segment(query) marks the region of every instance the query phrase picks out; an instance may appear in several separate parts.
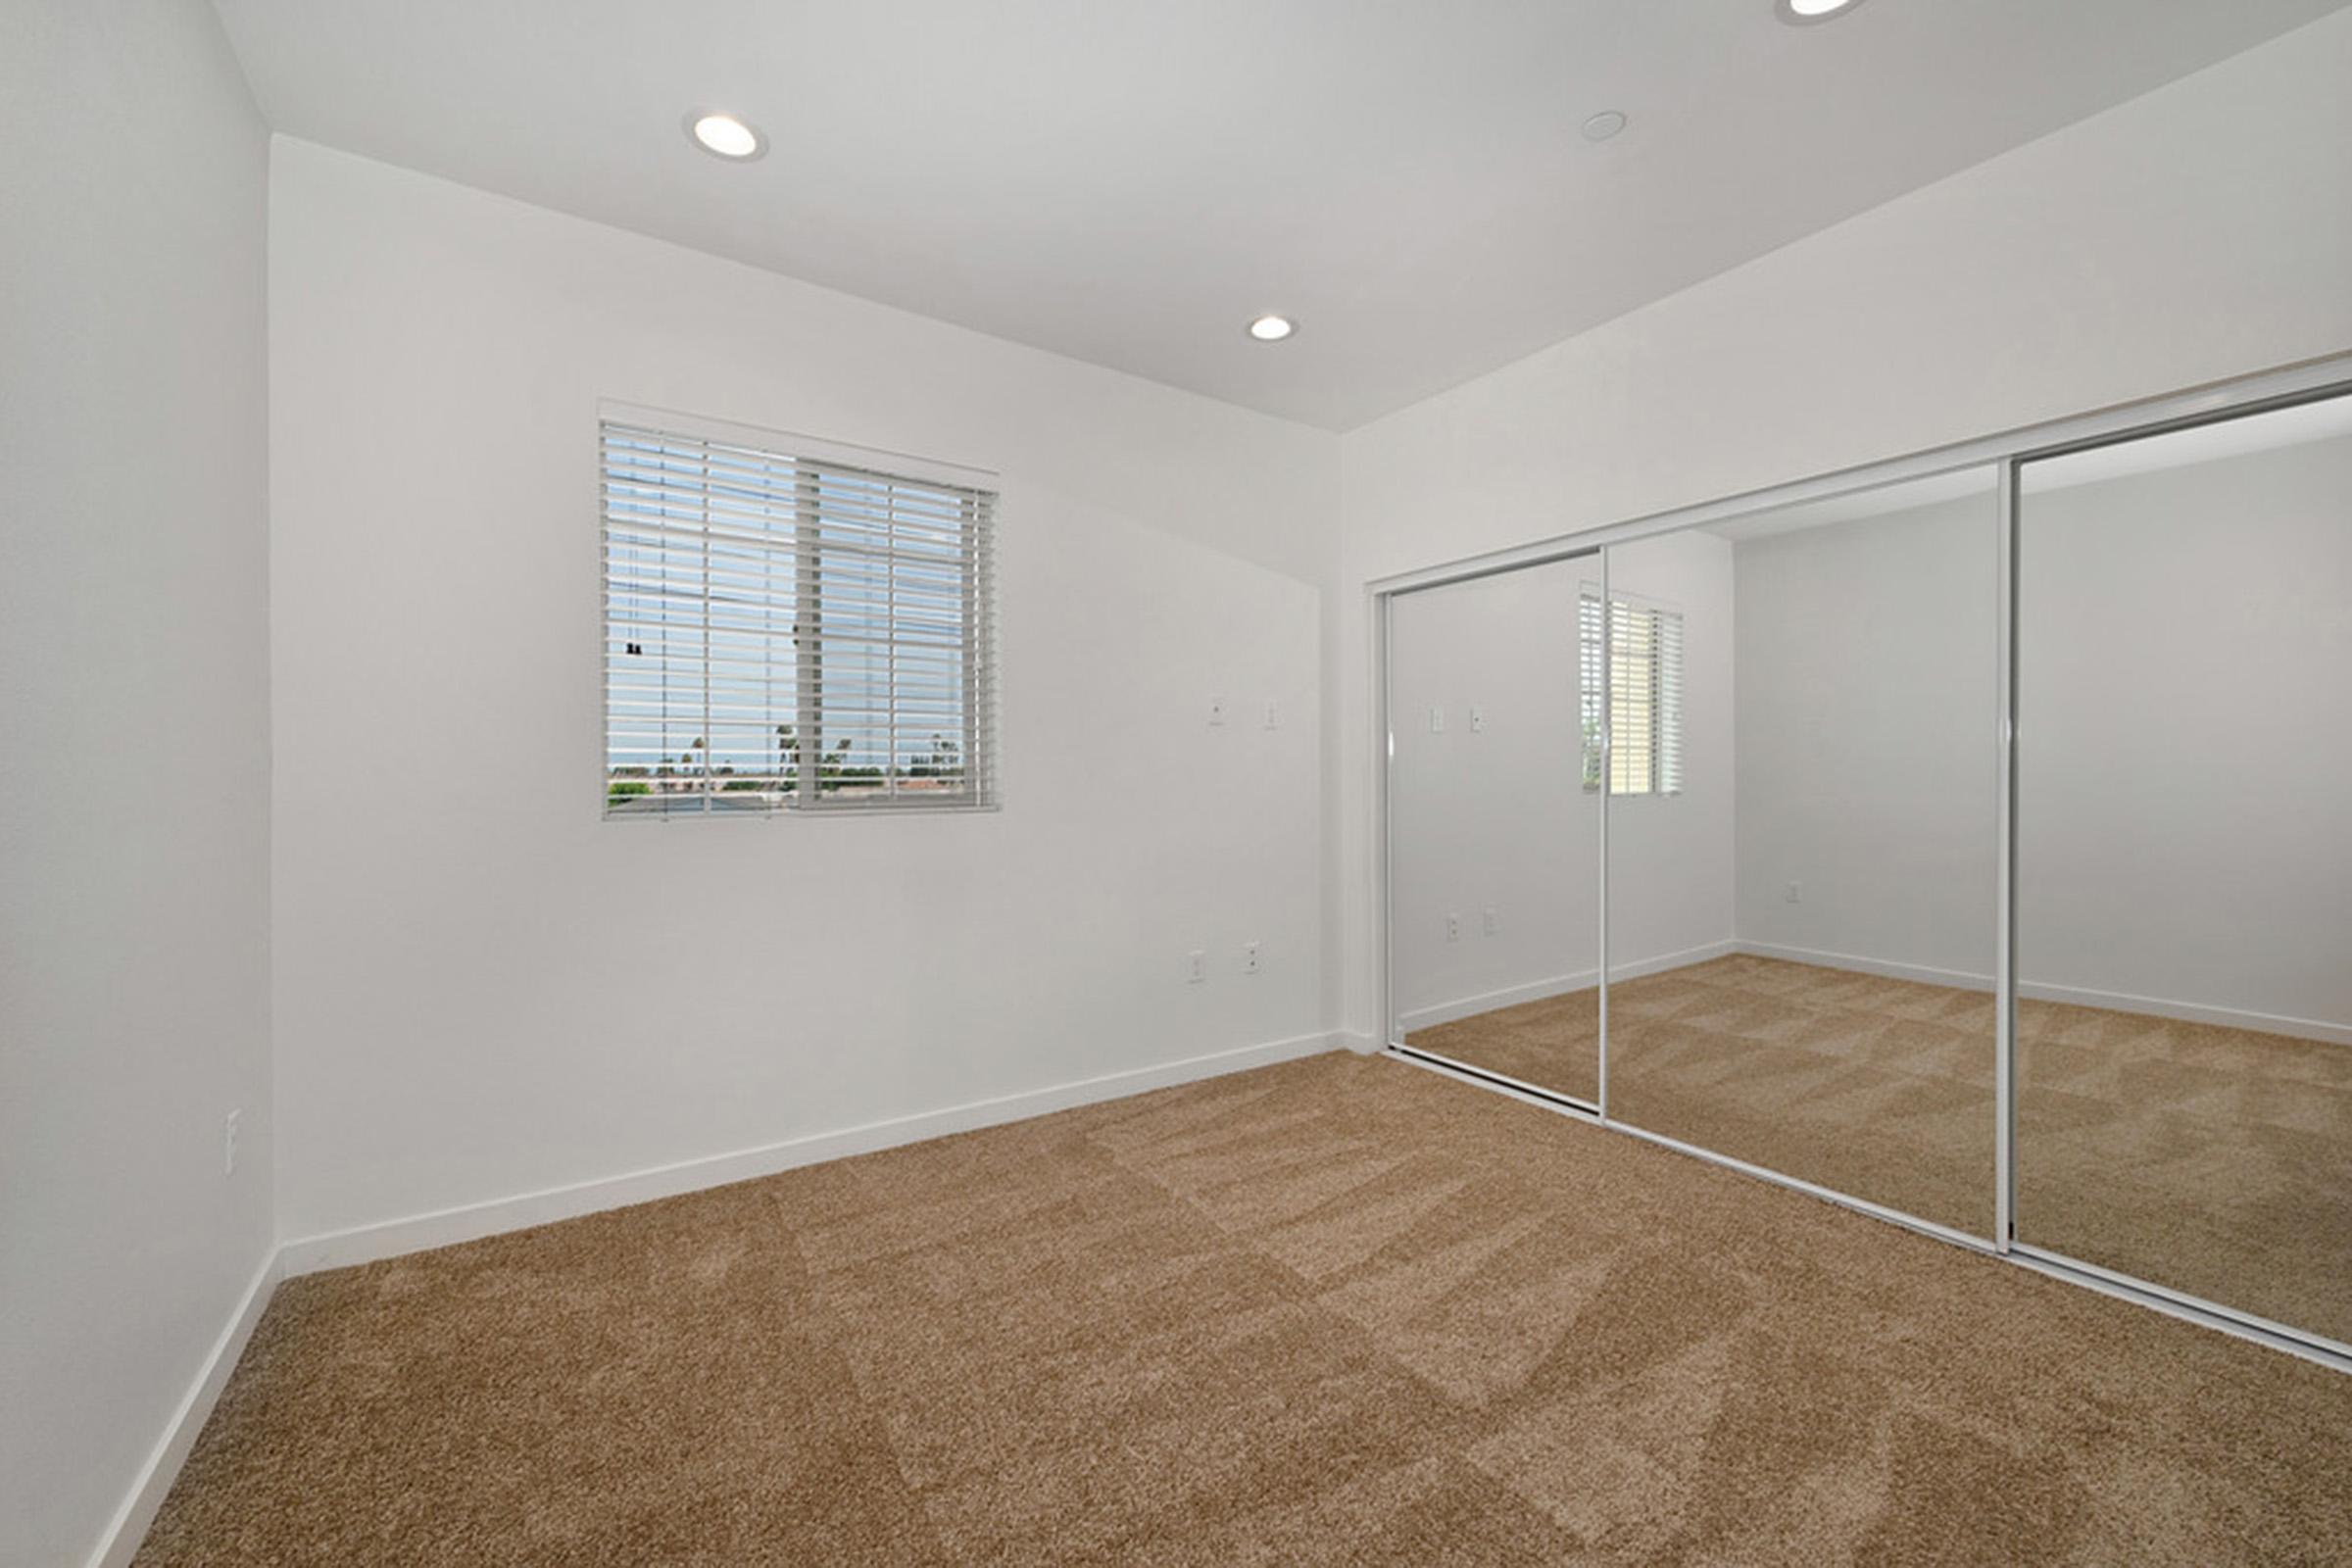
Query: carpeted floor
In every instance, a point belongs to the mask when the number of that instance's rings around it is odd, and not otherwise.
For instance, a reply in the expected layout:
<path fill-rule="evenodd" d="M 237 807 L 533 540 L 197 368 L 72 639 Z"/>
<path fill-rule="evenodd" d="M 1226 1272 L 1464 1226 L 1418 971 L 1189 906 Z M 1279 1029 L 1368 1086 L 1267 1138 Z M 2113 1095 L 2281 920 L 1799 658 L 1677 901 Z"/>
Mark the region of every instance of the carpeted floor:
<path fill-rule="evenodd" d="M 2352 1048 L 2129 1013 L 2028 1001 L 2019 1009 L 2018 1239 L 2340 1340 L 2352 1342 Z M 1629 1123 L 1979 1235 L 1991 1235 L 1994 1174 L 1993 1004 L 1989 995 L 1740 955 L 1610 986 L 1610 1114 Z M 1413 1032 L 1412 1046 L 1587 1099 L 1597 1067 L 1597 1006 L 1590 990 Z"/>
<path fill-rule="evenodd" d="M 2268 1564 L 2341 1561 L 2352 1547 L 2352 1379 L 1389 1059 L 1333 1054 L 282 1286 L 145 1544 L 140 1564 L 1010 1564 L 1946 1563 Z"/>

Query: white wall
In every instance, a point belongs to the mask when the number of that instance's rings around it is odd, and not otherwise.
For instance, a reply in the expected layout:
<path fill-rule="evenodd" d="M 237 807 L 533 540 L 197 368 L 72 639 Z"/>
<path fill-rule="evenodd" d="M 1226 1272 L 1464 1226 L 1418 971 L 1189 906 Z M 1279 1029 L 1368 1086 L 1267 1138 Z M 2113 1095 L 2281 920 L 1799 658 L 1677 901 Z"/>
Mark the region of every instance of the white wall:
<path fill-rule="evenodd" d="M 1996 947 L 1998 750 L 1998 503 L 1989 469 L 1981 494 L 1818 527 L 1740 540 L 1734 549 L 1737 591 L 1738 937 L 1747 944 L 1990 979 Z"/>
<path fill-rule="evenodd" d="M 210 7 L 173 1 L 11 5 L 0 30 L 0 461 L 6 483 L 6 567 L 0 577 L 0 1563 L 70 1564 L 89 1555 L 270 1250 L 270 1098 L 267 964 L 269 767 L 265 408 L 265 133 Z M 223 1116 L 242 1111 L 240 1168 L 223 1176 Z"/>
<path fill-rule="evenodd" d="M 2018 951 L 2020 983 L 2290 1019 L 2352 1042 L 2352 438 L 2339 438 L 2046 491 L 2028 481 L 2020 512 Z"/>
<path fill-rule="evenodd" d="M 1322 1037 L 1318 579 L 1335 550 L 1336 438 L 618 231 L 281 137 L 271 182 L 276 970 L 283 1233 L 296 1239 L 1235 1049 Z M 604 397 L 1000 469 L 1004 802 L 996 815 L 602 821 L 595 414 Z M 1185 982 L 1191 949 L 1210 953 L 1209 981 Z M 1263 973 L 1239 973 L 1239 947 L 1261 942 Z M 1211 728 L 1209 699 L 1226 698 L 1235 719 Z"/>
<path fill-rule="evenodd" d="M 1379 1012 L 1371 792 L 1373 724 L 1363 584 L 1394 573 L 2352 347 L 2352 12 L 2340 13 L 1343 437 L 1344 542 L 1324 637 L 1341 683 L 1335 701 L 1331 891 L 1337 1004 L 1349 1032 L 1370 1035 Z"/>

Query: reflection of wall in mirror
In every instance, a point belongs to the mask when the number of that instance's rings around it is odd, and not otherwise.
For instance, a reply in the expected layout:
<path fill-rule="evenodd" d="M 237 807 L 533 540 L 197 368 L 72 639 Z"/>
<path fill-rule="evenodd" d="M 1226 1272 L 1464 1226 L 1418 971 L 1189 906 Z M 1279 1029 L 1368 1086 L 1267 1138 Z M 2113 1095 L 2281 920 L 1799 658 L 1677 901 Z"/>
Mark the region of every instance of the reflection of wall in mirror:
<path fill-rule="evenodd" d="M 2019 956 L 2021 986 L 2111 993 L 2123 1000 L 2079 999 L 2139 1011 L 2142 999 L 2253 1016 L 2216 1020 L 2352 1041 L 2352 437 L 2338 437 L 2025 496 L 2020 548 Z"/>
<path fill-rule="evenodd" d="M 2352 1040 L 2352 724 L 2342 677 L 2352 657 L 2352 439 L 2338 439 L 2027 494 L 2020 560 L 2019 958 L 2023 994 Z M 1966 985 L 1990 985 L 1995 897 L 1996 524 L 1990 493 L 1873 518 L 1745 540 L 1738 544 L 1738 938 L 1750 949 Z"/>
<path fill-rule="evenodd" d="M 1390 771 L 1395 988 L 1399 1020 L 1406 1030 L 1593 984 L 1598 951 L 1599 800 L 1584 789 L 1577 599 L 1598 575 L 1597 558 L 1586 557 L 1399 596 L 1391 603 L 1389 673 L 1396 749 Z M 1730 547 L 1710 534 L 1644 542 L 1634 562 L 1643 581 L 1625 585 L 1685 614 L 1685 790 L 1673 798 L 1619 802 L 1619 848 L 1652 868 L 1635 910 L 1621 905 L 1613 964 L 1678 962 L 1685 955 L 1722 952 L 1731 934 Z"/>
<path fill-rule="evenodd" d="M 1738 937 L 1766 951 L 1835 963 L 1836 956 L 1917 969 L 1921 978 L 1990 976 L 1994 964 L 1997 836 L 1997 502 L 1989 481 L 1981 493 L 1867 517 L 1741 539 L 1735 548 Z"/>

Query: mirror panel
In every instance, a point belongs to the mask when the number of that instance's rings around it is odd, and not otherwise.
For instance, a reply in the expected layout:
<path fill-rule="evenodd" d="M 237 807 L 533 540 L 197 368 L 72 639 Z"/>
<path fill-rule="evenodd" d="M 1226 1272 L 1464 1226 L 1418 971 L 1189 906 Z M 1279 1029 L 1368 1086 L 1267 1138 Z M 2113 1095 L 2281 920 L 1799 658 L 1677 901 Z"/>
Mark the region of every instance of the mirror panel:
<path fill-rule="evenodd" d="M 1995 1171 L 1993 962 L 1997 917 L 1998 472 L 1986 467 L 1611 547 L 1607 555 L 1616 750 L 1608 808 L 1608 1111 L 1616 1120 L 1978 1236 L 1991 1235 Z"/>
<path fill-rule="evenodd" d="M 2341 397 L 2021 465 L 2018 562 L 2018 858 L 2017 1234 L 2019 1241 L 2344 1343 L 2352 1340 L 2352 397 Z"/>
<path fill-rule="evenodd" d="M 1488 1073 L 1591 1103 L 1598 1088 L 1598 798 L 1582 789 L 1579 586 L 1597 561 L 1588 556 L 1393 596 L 1389 602 L 1390 796 L 1393 1008 L 1399 1043 Z"/>

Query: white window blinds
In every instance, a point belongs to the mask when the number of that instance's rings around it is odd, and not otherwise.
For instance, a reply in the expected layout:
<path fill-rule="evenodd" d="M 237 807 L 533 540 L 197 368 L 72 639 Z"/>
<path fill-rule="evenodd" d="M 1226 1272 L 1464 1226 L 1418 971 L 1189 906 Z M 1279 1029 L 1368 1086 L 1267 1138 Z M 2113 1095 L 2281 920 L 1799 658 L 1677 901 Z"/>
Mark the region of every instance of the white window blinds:
<path fill-rule="evenodd" d="M 995 805 L 995 692 L 992 551 L 995 493 L 608 418 L 601 431 L 606 694 L 606 811 L 614 816 L 789 809 L 967 808 Z"/>
<path fill-rule="evenodd" d="M 1601 738 L 1604 712 L 1612 744 L 1607 762 L 1610 795 L 1676 795 L 1683 790 L 1683 617 L 1679 612 L 1611 595 L 1605 617 L 1598 590 L 1589 585 L 1580 596 L 1580 675 L 1585 789 L 1598 791 L 1603 767 Z"/>

